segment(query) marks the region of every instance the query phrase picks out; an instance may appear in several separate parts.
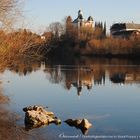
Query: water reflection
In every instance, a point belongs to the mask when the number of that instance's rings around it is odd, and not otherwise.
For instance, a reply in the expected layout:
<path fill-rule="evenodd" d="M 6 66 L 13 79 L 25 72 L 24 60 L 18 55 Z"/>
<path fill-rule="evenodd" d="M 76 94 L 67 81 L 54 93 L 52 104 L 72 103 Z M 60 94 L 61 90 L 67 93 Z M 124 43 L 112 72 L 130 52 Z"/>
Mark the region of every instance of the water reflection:
<path fill-rule="evenodd" d="M 127 84 L 140 83 L 140 67 L 138 66 L 133 65 L 125 66 L 127 65 L 122 66 L 116 65 L 117 66 L 111 65 L 93 65 L 86 67 L 88 66 L 75 66 L 69 67 L 58 65 L 59 66 L 55 66 L 55 68 L 50 69 L 46 68 L 45 71 L 45 72 L 50 74 L 50 81 L 53 83 L 59 83 L 63 82 L 65 89 L 66 87 L 69 91 L 72 87 L 75 87 L 77 91 L 77 95 L 80 96 L 82 93 L 82 89 L 85 87 L 89 90 L 93 88 L 94 85 L 105 85 L 106 83 L 106 79 L 110 78 L 109 79 L 112 83 L 121 84 Z"/>
<path fill-rule="evenodd" d="M 106 78 L 109 78 L 112 83 L 116 83 L 121 84 L 121 83 L 125 84 L 132 83 L 130 84 L 136 83 L 140 83 L 140 67 L 138 63 L 137 65 L 137 61 L 124 60 L 116 59 L 98 59 L 84 58 L 79 60 L 75 60 L 74 64 L 72 65 L 51 65 L 47 62 L 27 61 L 17 62 L 11 65 L 8 69 L 14 73 L 18 73 L 21 76 L 25 76 L 33 72 L 34 71 L 40 70 L 40 67 L 47 74 L 49 74 L 49 78 L 50 82 L 55 83 L 63 83 L 64 87 L 65 88 L 69 90 L 73 87 L 75 87 L 77 91 L 77 96 L 81 95 L 82 91 L 82 90 L 85 86 L 89 91 L 95 85 L 102 85 L 106 84 Z"/>
<path fill-rule="evenodd" d="M 23 61 L 23 63 L 16 63 L 9 67 L 10 71 L 14 72 L 12 73 L 17 73 L 21 76 L 25 75 L 25 76 L 33 72 L 33 71 L 37 71 L 41 69 L 46 73 L 47 77 L 51 83 L 60 84 L 61 82 L 65 89 L 69 90 L 74 87 L 77 91 L 77 95 L 80 96 L 82 93 L 82 91 L 85 87 L 88 91 L 92 89 L 94 85 L 105 85 L 106 83 L 106 79 L 108 80 L 109 79 L 112 83 L 121 84 L 127 84 L 140 83 L 140 68 L 139 64 L 135 61 L 115 59 L 94 59 L 83 57 L 85 58 L 78 59 L 78 61 L 76 58 L 72 65 L 50 65 L 52 64 L 48 62 L 44 62 L 28 61 Z"/>
<path fill-rule="evenodd" d="M 2 70 L 3 71 L 0 71 L 1 73 L 8 69 L 9 70 L 14 73 L 18 73 L 20 77 L 21 76 L 25 76 L 32 73 L 34 70 L 34 72 L 38 70 L 40 70 L 41 66 L 43 63 L 40 61 L 29 59 L 30 60 L 24 59 L 26 60 L 22 59 L 24 60 L 19 60 L 13 61 L 15 62 L 9 65 L 5 65 Z"/>

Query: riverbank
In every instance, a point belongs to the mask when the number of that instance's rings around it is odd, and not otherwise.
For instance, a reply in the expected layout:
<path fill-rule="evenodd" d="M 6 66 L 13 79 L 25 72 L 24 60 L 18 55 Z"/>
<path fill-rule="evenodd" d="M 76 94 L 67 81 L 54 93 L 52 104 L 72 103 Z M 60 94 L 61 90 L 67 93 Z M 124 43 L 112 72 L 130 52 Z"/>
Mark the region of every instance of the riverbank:
<path fill-rule="evenodd" d="M 108 59 L 115 58 L 122 58 L 135 59 L 140 58 L 140 36 L 134 36 L 128 39 L 118 38 L 114 38 L 106 36 L 106 37 L 99 38 L 95 36 L 88 37 L 69 36 L 66 34 L 64 34 L 59 37 L 54 36 L 53 33 L 48 32 L 44 39 L 40 38 L 42 37 L 25 29 L 23 30 L 15 31 L 11 33 L 0 32 L 0 58 L 1 56 L 0 64 L 0 69 L 1 69 L 6 66 L 12 65 L 18 60 L 34 59 L 40 61 L 46 59 L 52 60 L 57 59 L 60 61 L 65 59 L 69 61 L 70 60 L 75 58 L 76 57 L 86 56 L 91 57 L 97 57 L 110 58 Z"/>
<path fill-rule="evenodd" d="M 10 101 L 9 97 L 5 96 L 2 92 L 2 89 L 0 89 L 0 127 L 1 125 L 0 130 L 0 138 L 1 140 L 5 140 L 20 139 L 20 138 L 24 140 L 25 139 L 27 139 L 24 137 L 26 136 L 21 133 L 22 130 L 19 126 L 18 127 L 16 123 L 17 119 L 18 119 L 16 114 L 9 110 L 7 105 Z"/>

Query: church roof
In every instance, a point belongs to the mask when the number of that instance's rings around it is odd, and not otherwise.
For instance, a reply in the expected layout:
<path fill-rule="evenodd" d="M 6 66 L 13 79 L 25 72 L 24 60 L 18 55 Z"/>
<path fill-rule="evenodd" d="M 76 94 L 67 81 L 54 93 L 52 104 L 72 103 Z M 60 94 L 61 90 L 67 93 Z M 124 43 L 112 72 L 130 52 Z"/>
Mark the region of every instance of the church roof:
<path fill-rule="evenodd" d="M 75 23 L 82 22 L 86 22 L 86 21 L 83 16 L 82 10 L 79 10 L 78 13 L 78 17 L 72 22 Z M 89 16 L 87 20 L 88 21 L 93 21 L 93 17 Z"/>
<path fill-rule="evenodd" d="M 126 23 L 126 28 L 127 28 L 130 29 L 128 28 L 133 29 L 140 29 L 140 24 L 130 23 Z"/>
<path fill-rule="evenodd" d="M 80 14 L 79 16 L 78 14 L 78 19 L 82 19 L 80 20 L 84 19 L 82 14 Z"/>
<path fill-rule="evenodd" d="M 75 23 L 79 22 L 78 18 L 77 18 L 72 22 Z"/>
<path fill-rule="evenodd" d="M 77 23 L 82 21 L 86 21 L 85 20 L 84 18 L 78 18 L 80 17 L 76 18 L 73 22 L 73 23 Z"/>
<path fill-rule="evenodd" d="M 87 21 L 93 21 L 93 17 L 91 16 L 89 16 Z"/>

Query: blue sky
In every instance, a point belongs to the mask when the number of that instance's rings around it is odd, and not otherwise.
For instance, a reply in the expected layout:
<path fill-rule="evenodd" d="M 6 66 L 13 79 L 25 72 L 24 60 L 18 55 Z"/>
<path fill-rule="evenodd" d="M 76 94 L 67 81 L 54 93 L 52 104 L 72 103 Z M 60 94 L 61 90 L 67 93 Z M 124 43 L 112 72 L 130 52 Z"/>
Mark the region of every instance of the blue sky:
<path fill-rule="evenodd" d="M 81 8 L 86 19 L 89 15 L 93 16 L 94 20 L 97 21 L 106 21 L 108 28 L 110 27 L 112 23 L 117 22 L 132 22 L 140 23 L 140 0 L 27 0 L 25 3 L 24 14 L 27 28 L 30 28 L 36 31 L 42 30 L 46 27 L 51 23 L 56 21 L 60 21 L 61 22 L 66 16 L 71 15 L 73 19 L 77 17 L 77 11 Z"/>

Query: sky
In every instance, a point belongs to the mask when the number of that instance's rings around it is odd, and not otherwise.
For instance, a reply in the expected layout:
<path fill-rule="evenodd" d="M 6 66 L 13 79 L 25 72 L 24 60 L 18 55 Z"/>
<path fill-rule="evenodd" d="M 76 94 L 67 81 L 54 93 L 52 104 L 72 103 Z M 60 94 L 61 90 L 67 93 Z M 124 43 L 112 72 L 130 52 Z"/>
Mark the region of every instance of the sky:
<path fill-rule="evenodd" d="M 94 21 L 99 21 L 106 22 L 108 30 L 112 24 L 116 22 L 131 22 L 140 23 L 140 0 L 27 0 L 25 3 L 24 10 L 25 24 L 26 28 L 32 29 L 33 30 L 37 32 L 41 32 L 46 29 L 46 28 L 49 24 L 53 22 L 60 21 L 60 22 L 64 21 L 65 17 L 70 15 L 73 19 L 77 18 L 77 13 L 80 8 L 83 12 L 84 18 L 86 19 L 91 15 L 94 19 Z"/>

